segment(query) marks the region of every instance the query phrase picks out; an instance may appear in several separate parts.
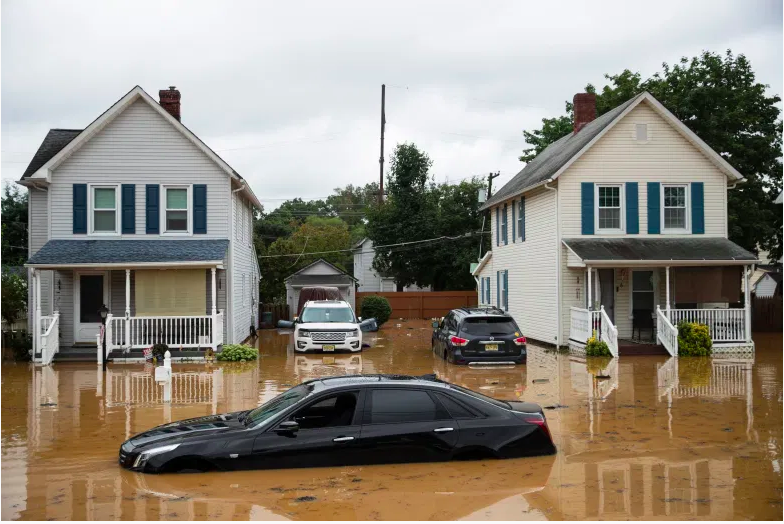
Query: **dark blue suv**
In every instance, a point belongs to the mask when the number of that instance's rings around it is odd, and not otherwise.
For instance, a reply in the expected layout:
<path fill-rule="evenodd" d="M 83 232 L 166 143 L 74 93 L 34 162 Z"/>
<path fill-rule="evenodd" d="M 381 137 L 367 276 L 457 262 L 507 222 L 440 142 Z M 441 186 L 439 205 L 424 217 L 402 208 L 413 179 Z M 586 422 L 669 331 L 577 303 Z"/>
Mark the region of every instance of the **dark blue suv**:
<path fill-rule="evenodd" d="M 513 318 L 508 313 L 496 308 L 461 308 L 453 310 L 439 322 L 433 322 L 432 348 L 435 353 L 451 363 L 460 364 L 521 364 L 527 361 L 526 340 Z"/>

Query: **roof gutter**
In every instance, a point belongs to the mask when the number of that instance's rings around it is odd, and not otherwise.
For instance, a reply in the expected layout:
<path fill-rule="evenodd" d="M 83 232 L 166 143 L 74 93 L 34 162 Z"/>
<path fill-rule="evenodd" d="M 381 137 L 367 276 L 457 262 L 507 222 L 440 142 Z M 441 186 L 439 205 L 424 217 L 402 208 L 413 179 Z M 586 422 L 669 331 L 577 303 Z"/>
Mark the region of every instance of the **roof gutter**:
<path fill-rule="evenodd" d="M 114 268 L 123 269 L 146 268 L 166 268 L 189 267 L 212 267 L 223 268 L 223 260 L 216 260 L 212 261 L 192 261 L 170 262 L 120 262 L 108 263 L 104 262 L 92 263 L 76 263 L 52 264 L 46 263 L 42 264 L 32 263 L 25 263 L 24 267 L 43 269 L 83 268 Z"/>
<path fill-rule="evenodd" d="M 728 260 L 601 260 L 591 260 L 581 259 L 584 264 L 594 266 L 610 267 L 645 266 L 650 266 L 663 267 L 668 266 L 672 267 L 679 266 L 714 266 L 737 265 L 746 265 L 758 263 L 758 260 L 740 260 L 736 259 Z"/>
<path fill-rule="evenodd" d="M 561 243 L 559 201 L 559 196 L 557 188 L 549 186 L 553 181 L 553 178 L 548 178 L 543 185 L 546 190 L 553 191 L 556 205 L 556 235 L 555 240 L 556 262 L 556 299 L 557 325 L 556 346 L 560 346 L 562 330 L 561 301 L 561 252 L 560 245 Z"/>
<path fill-rule="evenodd" d="M 500 199 L 497 201 L 491 203 L 487 203 L 478 210 L 483 211 L 503 202 L 514 198 L 524 193 L 540 187 L 553 182 L 554 178 L 550 178 L 542 182 L 526 187 Z"/>

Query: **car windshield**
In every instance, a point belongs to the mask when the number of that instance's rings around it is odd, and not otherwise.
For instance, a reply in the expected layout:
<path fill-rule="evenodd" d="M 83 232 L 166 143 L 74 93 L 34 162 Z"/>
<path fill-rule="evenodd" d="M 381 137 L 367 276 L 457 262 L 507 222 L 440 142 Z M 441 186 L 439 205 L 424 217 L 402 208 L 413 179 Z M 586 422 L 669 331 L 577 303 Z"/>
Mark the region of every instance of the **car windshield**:
<path fill-rule="evenodd" d="M 266 420 L 290 406 L 295 404 L 307 396 L 311 392 L 311 388 L 305 385 L 300 385 L 290 389 L 249 412 L 244 419 L 245 426 L 250 426 L 255 425 Z"/>
<path fill-rule="evenodd" d="M 511 406 L 507 402 L 501 401 L 455 384 L 451 383 L 449 388 L 453 388 L 461 392 L 483 401 L 487 402 L 499 407 L 506 409 L 511 409 Z"/>
<path fill-rule="evenodd" d="M 468 318 L 463 321 L 462 331 L 467 334 L 476 335 L 505 335 L 512 334 L 518 331 L 516 325 L 512 319 L 500 317 L 490 317 L 486 318 Z"/>
<path fill-rule="evenodd" d="M 327 307 L 309 306 L 304 309 L 300 319 L 302 323 L 354 323 L 354 315 L 352 310 L 347 307 Z"/>

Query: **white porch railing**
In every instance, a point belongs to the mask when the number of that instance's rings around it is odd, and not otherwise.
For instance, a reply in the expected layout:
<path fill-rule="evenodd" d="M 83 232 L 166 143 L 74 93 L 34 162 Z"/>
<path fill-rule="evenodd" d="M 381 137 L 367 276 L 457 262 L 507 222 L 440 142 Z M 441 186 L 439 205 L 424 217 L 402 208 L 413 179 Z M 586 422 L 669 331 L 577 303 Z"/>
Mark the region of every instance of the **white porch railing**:
<path fill-rule="evenodd" d="M 128 404 L 155 404 L 164 402 L 164 389 L 160 383 L 156 383 L 154 375 L 149 372 L 123 370 L 119 372 L 111 369 L 107 371 L 106 404 L 110 406 Z M 221 370 L 214 370 L 210 372 L 172 372 L 171 377 L 171 403 L 178 404 L 217 403 L 219 393 Z"/>
<path fill-rule="evenodd" d="M 107 354 L 114 349 L 144 349 L 161 342 L 172 348 L 215 348 L 223 343 L 223 310 L 214 315 L 188 316 L 158 316 L 132 317 L 128 319 L 108 315 L 106 323 L 106 348 Z"/>
<path fill-rule="evenodd" d="M 51 365 L 54 356 L 59 350 L 59 312 L 55 312 L 51 317 L 41 317 L 41 325 L 44 325 L 43 319 L 47 318 L 46 329 L 40 336 L 40 342 L 41 364 L 46 365 Z"/>
<path fill-rule="evenodd" d="M 613 324 L 603 307 L 596 311 L 590 311 L 587 309 L 571 307 L 570 339 L 580 343 L 585 344 L 595 331 L 598 339 L 606 342 L 613 357 L 618 357 L 618 335 L 617 328 Z"/>
<path fill-rule="evenodd" d="M 670 309 L 669 314 L 669 320 L 674 326 L 683 321 L 704 324 L 708 326 L 710 335 L 714 343 L 741 341 L 746 341 L 745 324 L 746 326 L 745 309 Z"/>
<path fill-rule="evenodd" d="M 657 304 L 656 314 L 657 312 L 657 321 L 656 325 L 657 333 L 657 338 L 662 344 L 671 356 L 677 356 L 678 352 L 678 330 L 670 321 Z"/>
<path fill-rule="evenodd" d="M 602 305 L 599 312 L 599 327 L 598 331 L 601 340 L 607 343 L 609 350 L 613 357 L 618 357 L 618 332 L 617 327 L 613 325 L 603 306 Z"/>
<path fill-rule="evenodd" d="M 591 337 L 592 331 L 592 316 L 590 311 L 586 309 L 574 307 L 570 307 L 571 314 L 569 338 L 577 342 L 584 343 Z"/>

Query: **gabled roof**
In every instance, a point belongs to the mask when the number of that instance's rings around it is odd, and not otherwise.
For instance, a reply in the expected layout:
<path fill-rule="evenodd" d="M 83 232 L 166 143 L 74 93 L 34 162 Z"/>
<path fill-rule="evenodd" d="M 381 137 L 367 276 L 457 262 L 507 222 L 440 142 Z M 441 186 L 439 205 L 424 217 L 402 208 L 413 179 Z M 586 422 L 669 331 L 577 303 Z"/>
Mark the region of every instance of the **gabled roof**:
<path fill-rule="evenodd" d="M 473 276 L 477 276 L 492 257 L 492 251 L 488 251 L 482 258 L 479 262 L 478 266 L 476 267 L 472 273 Z"/>
<path fill-rule="evenodd" d="M 332 268 L 340 274 L 348 277 L 356 281 L 355 278 L 336 266 L 328 262 L 322 258 L 320 258 L 297 271 L 288 276 L 285 280 L 287 281 L 292 278 L 299 275 L 306 270 L 318 264 L 324 264 Z"/>
<path fill-rule="evenodd" d="M 352 246 L 352 249 L 356 250 L 357 249 L 361 247 L 369 238 L 368 237 L 364 237 L 361 239 Z"/>
<path fill-rule="evenodd" d="M 736 182 L 746 181 L 742 175 L 679 120 L 648 92 L 643 92 L 590 122 L 577 133 L 570 133 L 550 145 L 532 160 L 494 195 L 481 206 L 480 210 L 487 209 L 495 205 L 555 179 L 611 129 L 628 113 L 644 101 L 650 104 L 652 108 L 697 148 L 729 178 Z"/>
<path fill-rule="evenodd" d="M 29 185 L 38 181 L 45 183 L 51 182 L 51 172 L 115 119 L 120 114 L 138 100 L 144 101 L 195 145 L 234 180 L 243 191 L 251 203 L 258 208 L 262 208 L 261 203 L 241 176 L 218 155 L 181 122 L 175 118 L 145 91 L 137 85 L 91 123 L 84 130 L 63 130 L 53 129 L 48 133 L 19 182 L 23 185 Z"/>

